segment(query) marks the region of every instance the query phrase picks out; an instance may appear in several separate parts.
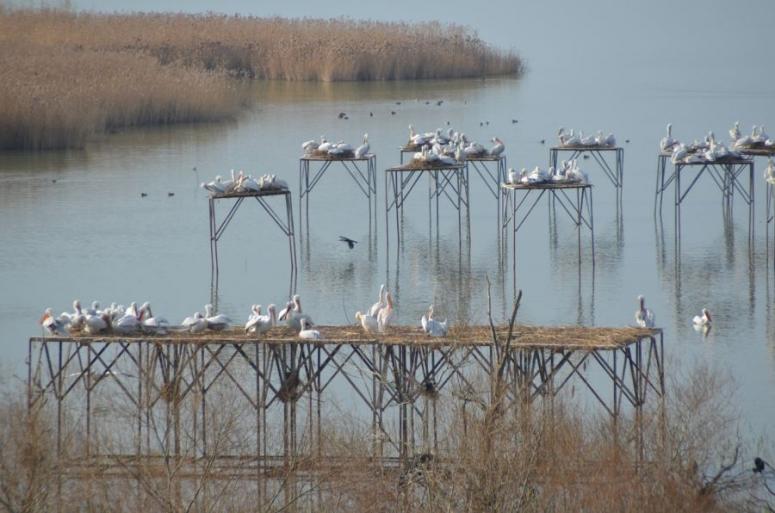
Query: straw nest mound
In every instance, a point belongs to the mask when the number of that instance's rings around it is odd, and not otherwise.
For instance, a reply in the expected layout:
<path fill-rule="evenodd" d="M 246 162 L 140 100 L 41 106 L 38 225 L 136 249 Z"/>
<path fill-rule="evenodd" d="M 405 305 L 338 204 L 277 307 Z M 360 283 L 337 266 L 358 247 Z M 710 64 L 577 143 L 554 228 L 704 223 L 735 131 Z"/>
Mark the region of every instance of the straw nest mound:
<path fill-rule="evenodd" d="M 334 155 L 331 154 L 326 151 L 315 150 L 315 151 L 309 154 L 309 156 L 318 158 L 322 158 L 330 160 L 341 160 L 354 158 L 354 152 L 352 151 L 342 153 Z"/>
<path fill-rule="evenodd" d="M 408 169 L 436 169 L 434 168 L 443 169 L 450 168 L 454 165 L 445 164 L 439 161 L 433 161 L 433 162 L 417 159 L 411 159 L 413 160 L 402 167 Z M 461 163 L 455 164 L 455 165 L 459 165 Z"/>

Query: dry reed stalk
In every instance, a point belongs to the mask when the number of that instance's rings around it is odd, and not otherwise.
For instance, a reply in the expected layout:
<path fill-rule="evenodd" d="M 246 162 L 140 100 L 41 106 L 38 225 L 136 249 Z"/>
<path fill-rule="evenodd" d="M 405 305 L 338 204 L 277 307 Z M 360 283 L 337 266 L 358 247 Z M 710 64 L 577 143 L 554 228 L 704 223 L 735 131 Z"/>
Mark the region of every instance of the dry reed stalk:
<path fill-rule="evenodd" d="M 79 14 L 58 10 L 14 10 L 0 8 L 0 149 L 34 149 L 82 147 L 91 134 L 136 125 L 215 120 L 235 116 L 247 97 L 224 78 L 228 76 L 282 80 L 383 80 L 475 77 L 521 73 L 523 64 L 516 54 L 491 48 L 467 28 L 430 23 L 414 24 L 346 20 L 262 18 L 217 15 L 149 14 Z"/>

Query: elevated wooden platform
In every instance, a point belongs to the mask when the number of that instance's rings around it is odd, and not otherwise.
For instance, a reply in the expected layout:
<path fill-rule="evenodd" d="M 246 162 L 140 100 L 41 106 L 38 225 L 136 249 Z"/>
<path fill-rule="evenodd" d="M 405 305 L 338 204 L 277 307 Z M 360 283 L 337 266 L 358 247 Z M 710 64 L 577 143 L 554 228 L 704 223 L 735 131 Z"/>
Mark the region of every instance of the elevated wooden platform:
<path fill-rule="evenodd" d="M 200 344 L 204 343 L 237 344 L 263 344 L 284 345 L 302 343 L 314 345 L 381 345 L 447 347 L 492 346 L 492 334 L 489 326 L 452 326 L 447 337 L 429 337 L 418 327 L 399 326 L 391 327 L 387 334 L 367 334 L 358 326 L 315 326 L 325 339 L 317 341 L 299 339 L 294 331 L 284 326 L 278 326 L 262 337 L 243 333 L 243 329 L 236 327 L 221 331 L 210 331 L 194 335 L 179 328 L 172 328 L 164 335 L 149 334 L 86 336 L 56 337 L 56 341 L 85 343 L 98 342 L 116 342 L 127 343 L 152 341 L 165 344 Z M 629 327 L 538 326 L 518 325 L 514 328 L 512 345 L 514 349 L 564 349 L 575 350 L 620 349 L 636 343 L 644 338 L 655 337 L 661 335 L 661 329 Z M 505 341 L 508 336 L 508 327 L 500 326 L 495 330 L 499 340 Z M 53 339 L 45 337 L 32 337 L 30 342 L 45 342 Z"/>

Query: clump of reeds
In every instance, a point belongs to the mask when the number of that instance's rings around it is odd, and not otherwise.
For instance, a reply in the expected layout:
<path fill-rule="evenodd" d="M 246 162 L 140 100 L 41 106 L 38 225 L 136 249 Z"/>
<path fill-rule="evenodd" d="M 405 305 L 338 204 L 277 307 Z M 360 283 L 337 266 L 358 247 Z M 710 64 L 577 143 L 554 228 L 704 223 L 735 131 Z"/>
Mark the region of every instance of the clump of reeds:
<path fill-rule="evenodd" d="M 58 10 L 13 10 L 0 8 L 0 149 L 35 149 L 81 147 L 92 133 L 135 125 L 214 120 L 235 116 L 246 98 L 227 77 L 320 81 L 422 79 L 470 77 L 521 73 L 523 64 L 516 54 L 491 48 L 467 28 L 430 23 L 414 24 L 346 20 L 262 18 L 218 15 L 148 14 L 79 14 Z"/>

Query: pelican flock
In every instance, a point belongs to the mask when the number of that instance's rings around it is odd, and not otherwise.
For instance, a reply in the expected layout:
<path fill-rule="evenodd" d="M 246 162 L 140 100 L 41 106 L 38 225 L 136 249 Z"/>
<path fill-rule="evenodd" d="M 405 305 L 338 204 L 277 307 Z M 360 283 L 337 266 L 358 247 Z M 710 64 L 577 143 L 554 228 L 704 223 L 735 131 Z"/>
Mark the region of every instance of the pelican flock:
<path fill-rule="evenodd" d="M 335 143 L 327 140 L 325 136 L 321 136 L 319 140 L 309 140 L 302 143 L 302 149 L 305 157 L 317 157 L 347 159 L 348 158 L 363 158 L 369 155 L 370 146 L 368 140 L 368 133 L 364 133 L 363 138 L 363 143 L 356 148 L 352 145 L 341 140 Z"/>
<path fill-rule="evenodd" d="M 492 137 L 490 141 L 494 144 L 488 149 L 482 144 L 467 137 L 465 133 L 455 131 L 452 127 L 444 131 L 440 127 L 432 132 L 417 133 L 413 125 L 409 125 L 409 138 L 402 150 L 407 151 L 414 151 L 413 157 L 410 166 L 438 166 L 438 167 L 459 165 L 467 159 L 498 158 L 505 153 L 505 143 L 498 137 Z"/>
<path fill-rule="evenodd" d="M 511 185 L 536 185 L 553 183 L 582 184 L 589 184 L 588 175 L 579 168 L 577 159 L 567 161 L 562 161 L 560 166 L 556 170 L 552 165 L 548 169 L 544 169 L 537 166 L 530 171 L 524 168 L 519 172 L 512 168 L 509 169 L 507 175 L 507 183 Z"/>
<path fill-rule="evenodd" d="M 581 147 L 593 149 L 596 148 L 611 148 L 616 147 L 616 138 L 612 132 L 605 136 L 602 130 L 598 130 L 596 134 L 587 136 L 581 131 L 575 132 L 574 128 L 568 131 L 562 126 L 558 131 L 558 145 L 561 147 Z"/>
<path fill-rule="evenodd" d="M 288 190 L 288 183 L 273 174 L 265 174 L 257 178 L 245 173 L 241 169 L 237 174 L 232 168 L 231 173 L 231 179 L 224 181 L 220 175 L 210 182 L 203 182 L 199 185 L 204 189 L 211 193 L 211 195 L 237 193 L 256 193 L 264 191 L 281 190 Z"/>

